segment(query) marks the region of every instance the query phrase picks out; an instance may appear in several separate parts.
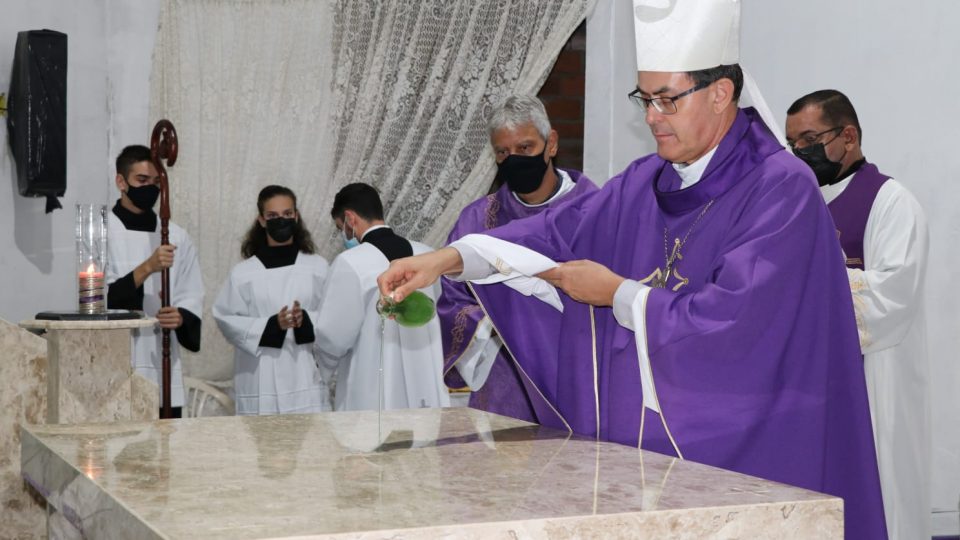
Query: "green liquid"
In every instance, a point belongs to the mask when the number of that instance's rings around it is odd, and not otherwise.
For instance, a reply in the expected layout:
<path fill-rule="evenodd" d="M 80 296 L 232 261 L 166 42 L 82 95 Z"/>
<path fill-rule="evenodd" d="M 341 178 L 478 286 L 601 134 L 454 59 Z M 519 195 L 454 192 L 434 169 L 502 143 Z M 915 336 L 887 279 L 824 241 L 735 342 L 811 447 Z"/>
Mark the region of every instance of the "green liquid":
<path fill-rule="evenodd" d="M 426 324 L 435 316 L 435 305 L 432 299 L 420 291 L 414 291 L 401 302 L 395 303 L 384 298 L 378 306 L 378 311 L 383 318 L 393 318 L 399 325 L 407 327 L 418 327 Z"/>

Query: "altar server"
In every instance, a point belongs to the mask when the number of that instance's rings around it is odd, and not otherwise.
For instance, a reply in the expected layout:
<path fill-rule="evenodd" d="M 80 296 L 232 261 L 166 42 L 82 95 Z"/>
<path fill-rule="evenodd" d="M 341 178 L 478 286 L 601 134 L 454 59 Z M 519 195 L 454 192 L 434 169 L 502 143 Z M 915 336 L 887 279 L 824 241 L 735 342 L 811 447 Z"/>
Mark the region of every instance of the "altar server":
<path fill-rule="evenodd" d="M 336 372 L 335 410 L 377 409 L 379 405 L 379 372 L 381 349 L 383 356 L 383 406 L 388 409 L 449 406 L 449 395 L 442 379 L 442 348 L 439 322 L 436 316 L 425 325 L 415 328 L 402 327 L 390 320 L 383 322 L 375 308 L 379 298 L 376 277 L 388 267 L 391 260 L 431 251 L 428 246 L 402 238 L 385 224 L 382 203 L 376 190 L 367 184 L 355 183 L 343 187 L 335 197 L 331 214 L 347 249 L 334 259 L 316 322 L 318 360 L 326 373 Z M 439 283 L 422 291 L 435 301 L 439 293 Z"/>
<path fill-rule="evenodd" d="M 328 262 L 319 255 L 297 209 L 297 200 L 292 190 L 282 186 L 271 185 L 262 189 L 257 200 L 258 214 L 243 242 L 241 252 L 245 259 L 232 269 L 213 306 L 213 314 L 224 336 L 235 348 L 235 401 L 238 415 L 257 415 L 318 412 L 330 409 L 327 385 L 321 376 L 313 355 L 317 311 L 321 304 L 321 294 L 328 272 Z"/>
<path fill-rule="evenodd" d="M 108 262 L 106 276 L 108 287 L 107 304 L 110 309 L 142 310 L 145 315 L 159 320 L 157 326 L 132 330 L 132 364 L 136 372 L 160 386 L 162 378 L 162 329 L 170 329 L 171 387 L 171 409 L 174 417 L 181 417 L 184 396 L 181 361 L 179 349 L 181 345 L 191 351 L 198 352 L 201 344 L 201 321 L 204 293 L 201 271 L 196 250 L 188 234 L 173 222 L 169 222 L 169 244 L 161 246 L 161 234 L 157 214 L 152 210 L 160 194 L 160 177 L 151 159 L 150 151 L 146 146 L 133 145 L 124 148 L 116 161 L 116 185 L 121 195 L 108 218 Z M 161 271 L 167 267 L 170 271 L 170 306 L 161 309 Z"/>

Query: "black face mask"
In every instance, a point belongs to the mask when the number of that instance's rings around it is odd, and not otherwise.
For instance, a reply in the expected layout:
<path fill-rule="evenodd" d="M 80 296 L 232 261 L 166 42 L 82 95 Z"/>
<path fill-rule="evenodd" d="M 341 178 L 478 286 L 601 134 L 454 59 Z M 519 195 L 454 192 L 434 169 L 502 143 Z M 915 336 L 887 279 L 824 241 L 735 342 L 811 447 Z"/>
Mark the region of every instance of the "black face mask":
<path fill-rule="evenodd" d="M 541 185 L 549 164 L 544 161 L 545 150 L 538 155 L 534 156 L 527 156 L 512 154 L 498 164 L 497 180 L 508 185 L 510 190 L 519 194 L 528 194 L 537 190 Z"/>
<path fill-rule="evenodd" d="M 841 163 L 832 161 L 827 157 L 824 143 L 819 143 L 802 148 L 793 148 L 794 154 L 811 168 L 815 174 L 819 185 L 824 186 L 829 185 L 835 181 L 840 173 L 842 165 Z"/>
<path fill-rule="evenodd" d="M 148 211 L 152 209 L 160 195 L 160 188 L 156 185 L 146 185 L 138 187 L 133 187 L 128 184 L 128 188 L 126 192 L 127 196 L 136 207 L 144 211 Z"/>
<path fill-rule="evenodd" d="M 287 218 L 280 217 L 266 220 L 266 228 L 269 235 L 273 240 L 279 243 L 284 243 L 292 238 L 297 228 L 298 224 L 296 218 Z"/>

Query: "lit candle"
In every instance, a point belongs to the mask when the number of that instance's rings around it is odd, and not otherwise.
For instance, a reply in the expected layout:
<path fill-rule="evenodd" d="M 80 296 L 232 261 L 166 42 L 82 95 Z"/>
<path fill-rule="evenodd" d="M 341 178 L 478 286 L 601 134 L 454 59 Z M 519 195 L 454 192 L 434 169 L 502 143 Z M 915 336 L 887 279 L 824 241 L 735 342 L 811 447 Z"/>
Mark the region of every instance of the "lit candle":
<path fill-rule="evenodd" d="M 104 276 L 103 272 L 98 272 L 95 263 L 91 262 L 85 271 L 81 271 L 79 274 L 80 279 L 102 279 Z"/>
<path fill-rule="evenodd" d="M 105 310 L 104 294 L 103 290 L 104 284 L 104 273 L 98 269 L 95 263 L 91 262 L 84 271 L 79 272 L 79 310 L 84 313 L 101 313 Z"/>

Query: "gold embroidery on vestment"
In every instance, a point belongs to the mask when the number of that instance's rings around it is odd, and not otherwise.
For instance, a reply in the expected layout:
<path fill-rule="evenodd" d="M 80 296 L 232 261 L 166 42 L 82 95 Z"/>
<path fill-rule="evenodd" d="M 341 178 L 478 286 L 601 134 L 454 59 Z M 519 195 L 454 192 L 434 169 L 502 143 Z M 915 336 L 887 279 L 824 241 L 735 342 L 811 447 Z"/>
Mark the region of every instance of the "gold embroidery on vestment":
<path fill-rule="evenodd" d="M 481 309 L 478 305 L 469 305 L 462 308 L 456 315 L 454 319 L 454 325 L 451 331 L 451 347 L 448 355 L 444 360 L 445 364 L 462 354 L 463 351 L 458 351 L 464 342 L 466 326 L 470 315 Z"/>
<path fill-rule="evenodd" d="M 495 228 L 499 225 L 497 215 L 500 209 L 500 204 L 494 193 L 487 196 L 487 209 L 485 217 L 485 225 L 486 229 L 491 229 Z"/>

